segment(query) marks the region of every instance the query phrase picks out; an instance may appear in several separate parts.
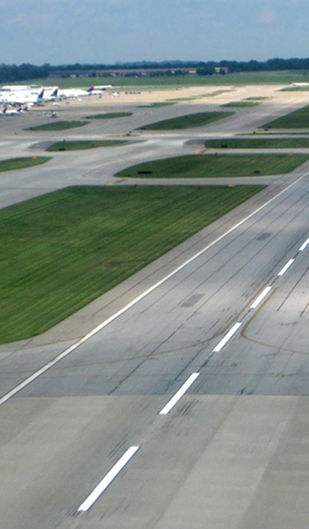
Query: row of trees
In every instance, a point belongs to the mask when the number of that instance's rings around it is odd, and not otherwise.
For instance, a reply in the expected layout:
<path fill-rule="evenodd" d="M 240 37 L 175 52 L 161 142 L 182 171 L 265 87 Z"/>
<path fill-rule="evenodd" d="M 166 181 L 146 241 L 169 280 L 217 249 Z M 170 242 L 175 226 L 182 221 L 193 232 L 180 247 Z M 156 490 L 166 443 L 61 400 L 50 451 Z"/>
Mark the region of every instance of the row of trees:
<path fill-rule="evenodd" d="M 70 65 L 53 66 L 49 64 L 45 64 L 41 66 L 37 66 L 30 64 L 12 65 L 0 64 L 0 83 L 12 82 L 46 78 L 54 71 L 60 72 L 92 70 L 95 75 L 96 70 L 111 70 L 124 69 L 133 70 L 139 68 L 148 69 L 169 69 L 180 72 L 182 68 L 196 68 L 197 74 L 202 75 L 211 75 L 215 72 L 215 68 L 228 68 L 228 72 L 232 73 L 239 72 L 262 71 L 295 70 L 309 70 L 309 58 L 300 59 L 296 58 L 284 59 L 274 58 L 263 62 L 252 60 L 247 62 L 231 61 L 222 61 L 218 62 L 212 61 L 205 62 L 183 61 L 167 61 L 158 63 L 150 62 L 141 62 L 116 64 L 112 65 L 96 64 L 83 64 L 77 63 Z"/>

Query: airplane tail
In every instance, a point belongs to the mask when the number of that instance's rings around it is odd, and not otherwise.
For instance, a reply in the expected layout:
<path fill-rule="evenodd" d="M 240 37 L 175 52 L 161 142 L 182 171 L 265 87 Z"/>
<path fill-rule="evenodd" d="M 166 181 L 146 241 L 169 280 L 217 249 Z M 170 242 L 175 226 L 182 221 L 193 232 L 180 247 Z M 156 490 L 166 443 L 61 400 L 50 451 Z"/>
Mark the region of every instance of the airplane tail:
<path fill-rule="evenodd" d="M 87 90 L 88 94 L 90 95 L 94 89 L 94 85 L 91 85 Z"/>
<path fill-rule="evenodd" d="M 46 89 L 42 89 L 40 93 L 39 94 L 37 99 L 39 100 L 37 101 L 41 101 L 43 97 L 45 90 Z"/>

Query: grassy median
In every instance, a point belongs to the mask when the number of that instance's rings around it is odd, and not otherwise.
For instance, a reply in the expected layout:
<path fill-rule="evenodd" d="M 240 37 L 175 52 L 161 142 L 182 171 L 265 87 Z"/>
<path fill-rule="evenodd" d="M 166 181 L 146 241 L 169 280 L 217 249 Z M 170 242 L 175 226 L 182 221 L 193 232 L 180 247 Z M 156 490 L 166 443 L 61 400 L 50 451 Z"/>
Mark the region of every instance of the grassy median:
<path fill-rule="evenodd" d="M 87 116 L 86 119 L 115 119 L 124 117 L 128 117 L 132 115 L 134 113 L 130 112 L 108 112 L 110 113 L 99 114 Z"/>
<path fill-rule="evenodd" d="M 36 126 L 33 126 L 25 129 L 25 130 L 38 131 L 56 131 L 69 129 L 83 126 L 89 123 L 88 121 L 54 121 L 48 123 Z"/>
<path fill-rule="evenodd" d="M 302 148 L 309 149 L 309 136 L 305 136 L 301 138 L 297 137 L 286 138 L 262 137 L 258 135 L 256 137 L 246 138 L 226 138 L 206 140 L 204 144 L 205 147 L 217 149 L 225 148 L 234 149 L 277 149 Z"/>
<path fill-rule="evenodd" d="M 109 147 L 120 146 L 125 144 L 128 142 L 121 140 L 94 140 L 96 141 L 79 140 L 73 141 L 75 140 L 64 140 L 60 142 L 56 142 L 45 149 L 50 152 L 61 151 L 85 150 L 100 147 Z"/>
<path fill-rule="evenodd" d="M 32 156 L 30 157 L 23 157 L 4 160 L 0 160 L 0 172 L 21 169 L 31 167 L 42 164 L 50 160 L 50 157 L 38 156 Z"/>
<path fill-rule="evenodd" d="M 299 165 L 308 160 L 309 156 L 300 154 L 291 155 L 283 154 L 278 154 L 236 155 L 231 154 L 221 155 L 201 154 L 203 155 L 189 155 L 151 161 L 129 167 L 117 173 L 116 176 L 138 178 L 144 177 L 153 178 L 208 178 L 231 177 L 244 176 L 269 175 L 285 173 L 292 171 Z"/>
<path fill-rule="evenodd" d="M 156 122 L 139 127 L 137 130 L 178 130 L 190 128 L 199 127 L 210 123 L 233 115 L 233 112 L 221 112 L 216 111 L 214 112 L 203 112 L 185 115 Z"/>
<path fill-rule="evenodd" d="M 263 186 L 207 187 L 176 186 L 136 187 L 91 187 L 84 186 L 67 188 L 0 210 L 0 242 L 2 253 L 0 264 L 0 287 L 1 293 L 0 316 L 0 344 L 27 338 L 43 332 L 113 287 L 149 263 L 261 190 Z"/>
<path fill-rule="evenodd" d="M 309 128 L 309 104 L 308 106 L 303 107 L 281 117 L 277 119 L 267 123 L 260 127 L 261 128 L 265 127 L 266 128 L 289 129 L 294 129 Z"/>

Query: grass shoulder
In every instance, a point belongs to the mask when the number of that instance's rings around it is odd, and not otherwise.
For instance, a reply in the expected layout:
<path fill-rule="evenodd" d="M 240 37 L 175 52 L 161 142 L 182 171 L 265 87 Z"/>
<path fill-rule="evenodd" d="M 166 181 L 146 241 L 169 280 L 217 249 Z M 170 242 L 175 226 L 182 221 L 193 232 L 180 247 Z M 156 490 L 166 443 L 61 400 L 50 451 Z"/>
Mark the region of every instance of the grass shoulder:
<path fill-rule="evenodd" d="M 256 106 L 260 104 L 260 101 L 253 101 L 245 100 L 243 101 L 232 101 L 228 103 L 222 104 L 221 107 L 233 107 L 237 108 L 246 107 L 252 107 Z"/>
<path fill-rule="evenodd" d="M 25 130 L 38 131 L 56 131 L 69 129 L 83 126 L 89 123 L 88 121 L 55 121 L 37 126 L 33 126 L 25 129 Z"/>
<path fill-rule="evenodd" d="M 227 138 L 206 140 L 204 144 L 206 148 L 220 149 L 224 148 L 235 149 L 268 149 L 281 148 L 285 149 L 292 148 L 302 148 L 309 149 L 309 136 L 300 138 L 295 137 L 287 138 L 261 137 L 257 135 L 256 137 L 246 138 Z"/>
<path fill-rule="evenodd" d="M 128 117 L 134 114 L 131 112 L 108 112 L 110 113 L 105 113 L 87 116 L 85 119 L 113 119 L 127 117 Z"/>
<path fill-rule="evenodd" d="M 31 337 L 43 332 L 84 306 L 189 237 L 260 191 L 263 186 L 222 186 L 154 186 L 125 186 L 71 187 L 44 195 L 0 210 L 0 244 L 3 251 L 0 264 L 1 316 L 0 342 L 5 343 Z"/>
<path fill-rule="evenodd" d="M 51 152 L 60 151 L 64 151 L 83 150 L 101 147 L 113 147 L 125 145 L 127 142 L 124 140 L 97 140 L 93 141 L 81 140 L 72 141 L 68 140 L 64 140 L 62 141 L 53 143 L 53 144 L 46 148 L 46 151 Z"/>
<path fill-rule="evenodd" d="M 45 163 L 51 159 L 51 157 L 41 156 L 32 156 L 30 157 L 23 157 L 4 160 L 0 160 L 0 172 L 21 169 L 36 166 Z"/>
<path fill-rule="evenodd" d="M 229 154 L 223 155 L 209 154 L 201 155 L 188 155 L 146 162 L 132 166 L 118 172 L 115 176 L 123 177 L 142 178 L 213 178 L 232 177 L 266 175 L 288 173 L 309 159 L 309 155 L 296 154 L 291 156 L 284 154 L 247 154 L 237 155 Z"/>
<path fill-rule="evenodd" d="M 309 129 L 309 104 L 308 106 L 303 107 L 281 117 L 277 119 L 267 123 L 261 126 L 260 128 L 266 128 L 289 129 L 300 129 L 304 128 Z"/>
<path fill-rule="evenodd" d="M 210 123 L 233 115 L 233 112 L 219 112 L 216 111 L 212 112 L 203 112 L 185 115 L 160 121 L 139 127 L 137 130 L 170 130 L 191 128 L 198 127 L 209 124 Z"/>

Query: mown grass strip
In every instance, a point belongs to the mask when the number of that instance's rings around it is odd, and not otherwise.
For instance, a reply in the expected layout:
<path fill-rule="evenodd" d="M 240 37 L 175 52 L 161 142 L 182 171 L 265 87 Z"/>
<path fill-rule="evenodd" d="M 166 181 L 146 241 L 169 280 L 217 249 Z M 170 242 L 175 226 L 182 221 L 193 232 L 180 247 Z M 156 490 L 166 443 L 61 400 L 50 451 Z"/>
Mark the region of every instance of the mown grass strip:
<path fill-rule="evenodd" d="M 129 167 L 117 173 L 115 176 L 139 178 L 212 178 L 246 176 L 267 175 L 286 173 L 292 171 L 299 165 L 308 160 L 309 156 L 301 154 L 289 155 L 278 154 L 238 155 L 229 154 L 225 155 L 189 155 L 151 161 Z"/>
<path fill-rule="evenodd" d="M 267 149 L 282 148 L 286 149 L 291 148 L 309 148 L 309 136 L 305 137 L 299 138 L 276 138 L 266 137 L 244 138 L 227 138 L 207 140 L 204 142 L 205 147 L 217 149 L 225 148 L 234 149 Z"/>
<path fill-rule="evenodd" d="M 24 129 L 26 130 L 39 131 L 56 131 L 69 129 L 83 126 L 89 123 L 88 121 L 55 121 L 41 125 L 31 127 Z"/>
<path fill-rule="evenodd" d="M 51 157 L 37 156 L 32 156 L 30 157 L 23 157 L 4 160 L 0 160 L 0 172 L 14 170 L 31 167 L 45 163 L 51 159 Z"/>
<path fill-rule="evenodd" d="M 168 106 L 175 105 L 176 103 L 176 101 L 167 101 L 163 102 L 155 102 L 143 105 L 139 105 L 138 108 L 156 108 Z"/>
<path fill-rule="evenodd" d="M 120 146 L 126 144 L 127 142 L 123 140 L 108 140 L 82 141 L 84 140 L 76 141 L 69 141 L 65 140 L 63 141 L 55 143 L 46 148 L 46 151 L 52 152 L 59 151 L 64 151 L 83 150 L 101 147 L 109 147 Z"/>
<path fill-rule="evenodd" d="M 236 101 L 227 103 L 220 105 L 223 107 L 251 107 L 259 105 L 261 103 L 258 101 L 253 101 L 246 100 L 242 101 Z"/>
<path fill-rule="evenodd" d="M 267 123 L 259 128 L 267 128 L 290 129 L 309 128 L 309 104 L 288 114 L 277 119 Z"/>
<path fill-rule="evenodd" d="M 165 120 L 163 120 L 140 127 L 136 130 L 166 130 L 183 129 L 190 128 L 199 127 L 218 120 L 231 116 L 234 113 L 230 112 L 199 112 L 201 113 L 196 113 L 177 117 Z"/>
<path fill-rule="evenodd" d="M 87 115 L 86 119 L 113 119 L 125 117 L 128 117 L 134 114 L 131 112 L 111 112 L 109 113 L 99 114 L 88 116 Z"/>
<path fill-rule="evenodd" d="M 1 297 L 0 312 L 0 343 L 28 338 L 44 331 L 76 311 L 175 246 L 261 190 L 262 186 L 211 187 L 165 186 L 147 187 L 82 187 L 69 188 L 48 194 L 4 209 L 0 211 L 0 242 L 2 253 L 0 264 L 0 293 Z"/>

